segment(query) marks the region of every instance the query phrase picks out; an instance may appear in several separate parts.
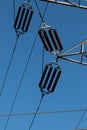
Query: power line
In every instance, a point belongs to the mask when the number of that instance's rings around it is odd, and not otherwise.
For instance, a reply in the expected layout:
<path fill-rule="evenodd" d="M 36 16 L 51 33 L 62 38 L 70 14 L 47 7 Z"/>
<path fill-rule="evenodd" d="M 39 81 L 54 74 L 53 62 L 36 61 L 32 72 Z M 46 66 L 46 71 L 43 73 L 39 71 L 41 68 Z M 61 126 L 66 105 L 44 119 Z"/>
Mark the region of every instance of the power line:
<path fill-rule="evenodd" d="M 42 112 L 38 112 L 36 113 L 39 115 L 44 115 L 51 114 L 55 114 L 68 113 L 73 113 L 82 112 L 87 110 L 87 108 L 85 109 L 79 109 L 65 110 L 60 110 L 48 111 Z M 11 117 L 18 116 L 28 116 L 33 115 L 37 112 L 24 112 L 25 113 L 14 113 L 10 114 Z M 9 116 L 9 114 L 0 114 L 0 117 L 5 117 Z"/>
<path fill-rule="evenodd" d="M 9 61 L 5 75 L 1 88 L 0 93 L 0 97 L 2 95 L 3 89 L 4 89 L 7 78 L 9 71 L 12 61 L 14 54 L 16 50 L 17 44 L 20 34 L 21 33 L 16 32 L 16 38 L 17 36 L 16 40 L 12 53 Z M 15 22 L 15 0 L 13 0 L 13 8 L 14 20 Z"/>
<path fill-rule="evenodd" d="M 13 10 L 14 20 L 15 22 L 15 0 L 13 0 Z"/>
<path fill-rule="evenodd" d="M 10 117 L 10 116 L 12 112 L 17 98 L 19 93 L 19 91 L 21 87 L 25 74 L 30 60 L 34 47 L 37 39 L 38 33 L 37 33 L 35 38 L 30 52 L 28 56 L 28 57 L 24 70 L 20 81 L 16 92 L 15 96 L 13 100 L 9 114 L 9 115 L 6 122 L 4 129 L 5 130 L 6 130 Z M 47 3 L 44 11 L 43 16 L 44 18 L 48 5 L 48 3 Z M 39 27 L 39 29 L 42 23 L 42 20 Z"/>
<path fill-rule="evenodd" d="M 40 108 L 40 106 L 42 102 L 44 95 L 43 93 L 41 96 L 41 99 L 39 103 L 35 113 L 30 125 L 29 130 L 32 128 L 34 121 L 38 112 Z"/>
<path fill-rule="evenodd" d="M 76 130 L 87 130 L 87 128 L 79 128 Z M 75 130 L 75 129 L 74 128 L 74 130 Z"/>
<path fill-rule="evenodd" d="M 80 119 L 79 122 L 78 122 L 76 127 L 75 130 L 77 130 L 79 127 L 87 111 L 87 109 L 85 110 L 84 110 L 83 114 L 82 114 Z"/>
<path fill-rule="evenodd" d="M 43 24 L 44 22 L 44 20 L 40 10 L 38 4 L 36 0 L 34 0 L 38 11 L 39 15 L 42 20 Z"/>
<path fill-rule="evenodd" d="M 2 85 L 0 92 L 0 97 L 2 95 L 3 89 L 4 89 L 7 78 L 8 74 L 12 61 L 14 54 L 16 50 L 17 45 L 19 37 L 19 35 L 17 35 L 16 41 L 11 55 L 7 69 L 5 75 Z"/>

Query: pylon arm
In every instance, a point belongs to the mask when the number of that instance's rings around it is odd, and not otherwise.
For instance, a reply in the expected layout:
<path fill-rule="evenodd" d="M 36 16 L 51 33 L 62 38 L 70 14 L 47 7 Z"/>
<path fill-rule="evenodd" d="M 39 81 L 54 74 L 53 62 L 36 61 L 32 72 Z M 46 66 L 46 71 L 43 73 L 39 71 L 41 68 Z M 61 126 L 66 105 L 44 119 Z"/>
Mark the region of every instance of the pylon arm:
<path fill-rule="evenodd" d="M 87 6 L 84 6 L 78 3 L 79 4 L 74 3 L 70 1 L 65 1 L 65 2 L 57 0 L 41 0 L 39 1 L 49 2 L 53 3 L 58 4 L 69 6 L 80 8 L 87 9 Z"/>
<path fill-rule="evenodd" d="M 76 44 L 70 48 L 65 51 L 59 54 L 61 55 L 61 56 L 66 54 L 71 51 L 72 51 L 76 48 L 80 46 L 82 47 L 80 47 L 81 49 L 80 53 L 81 52 L 85 49 L 83 48 L 86 44 L 87 44 L 87 40 L 83 40 L 82 42 Z M 57 55 L 57 52 L 56 53 Z M 83 45 L 84 45 L 84 46 L 83 46 Z"/>

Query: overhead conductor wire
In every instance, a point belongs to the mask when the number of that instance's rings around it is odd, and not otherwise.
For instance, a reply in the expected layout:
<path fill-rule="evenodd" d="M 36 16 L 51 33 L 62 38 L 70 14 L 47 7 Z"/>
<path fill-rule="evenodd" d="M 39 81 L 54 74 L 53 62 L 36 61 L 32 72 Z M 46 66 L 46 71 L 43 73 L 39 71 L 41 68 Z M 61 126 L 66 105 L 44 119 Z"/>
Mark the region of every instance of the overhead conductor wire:
<path fill-rule="evenodd" d="M 49 115 L 54 114 L 69 113 L 73 113 L 82 112 L 86 110 L 87 110 L 87 108 L 85 109 L 78 109 L 64 110 L 60 110 L 48 111 L 38 112 L 37 113 L 38 115 L 42 115 L 51 114 Z M 25 113 L 13 113 L 10 115 L 11 117 L 20 116 L 26 116 L 33 115 L 37 112 L 23 112 Z M 5 117 L 9 116 L 9 114 L 0 114 L 0 117 Z"/>
<path fill-rule="evenodd" d="M 31 130 L 32 127 L 36 116 L 40 108 L 40 106 L 42 102 L 44 95 L 43 93 L 41 96 L 41 98 L 37 108 L 33 118 L 29 127 L 29 130 Z"/>
<path fill-rule="evenodd" d="M 15 22 L 15 0 L 13 0 L 13 10 L 14 20 Z"/>
<path fill-rule="evenodd" d="M 10 58 L 7 68 L 3 82 L 1 88 L 0 92 L 0 96 L 1 96 L 4 89 L 7 78 L 10 68 L 13 58 L 13 57 L 15 53 L 18 41 L 20 34 L 19 35 L 16 31 L 16 41 L 13 48 L 12 53 L 10 57 Z M 13 0 L 13 6 L 14 18 L 15 20 L 15 0 Z"/>
<path fill-rule="evenodd" d="M 30 53 L 29 53 L 27 61 L 22 75 L 21 78 L 21 79 L 18 86 L 16 93 L 11 106 L 8 118 L 7 119 L 4 129 L 5 130 L 7 129 L 8 124 L 10 117 L 10 116 L 12 112 L 17 98 L 19 93 L 19 91 L 21 87 L 25 74 L 30 60 L 34 47 L 37 39 L 38 33 L 37 33 L 34 40 L 33 45 L 32 45 Z M 48 6 L 48 1 L 44 10 L 43 17 L 44 17 Z M 41 22 L 39 28 L 41 27 L 42 21 Z"/>
<path fill-rule="evenodd" d="M 78 122 L 76 127 L 75 130 L 77 130 L 79 127 L 87 111 L 87 109 L 85 110 L 84 110 L 83 114 L 82 114 L 80 119 L 79 122 Z"/>

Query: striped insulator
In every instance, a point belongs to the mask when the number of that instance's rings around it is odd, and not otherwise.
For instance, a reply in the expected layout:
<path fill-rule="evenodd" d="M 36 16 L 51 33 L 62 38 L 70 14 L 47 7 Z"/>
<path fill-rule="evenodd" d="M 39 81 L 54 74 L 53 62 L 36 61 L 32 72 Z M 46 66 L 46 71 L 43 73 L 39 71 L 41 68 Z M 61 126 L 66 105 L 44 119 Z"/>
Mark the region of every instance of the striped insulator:
<path fill-rule="evenodd" d="M 51 64 L 46 64 L 46 65 L 42 74 L 42 76 L 39 83 L 39 86 L 41 90 L 42 91 L 46 93 L 49 93 L 54 91 L 56 87 L 58 81 L 62 71 L 61 70 L 58 66 L 55 67 Z"/>
<path fill-rule="evenodd" d="M 50 29 L 46 29 L 42 28 L 44 29 L 41 28 L 38 32 L 44 46 L 46 50 L 50 52 L 58 50 L 59 51 L 63 50 L 63 47 L 61 41 L 59 37 L 56 29 L 48 28 Z"/>
<path fill-rule="evenodd" d="M 14 26 L 15 30 L 20 33 L 22 33 L 27 32 L 30 24 L 33 13 L 34 12 L 32 6 L 28 4 L 25 3 L 23 4 L 20 6 L 19 6 L 17 14 L 15 19 Z"/>

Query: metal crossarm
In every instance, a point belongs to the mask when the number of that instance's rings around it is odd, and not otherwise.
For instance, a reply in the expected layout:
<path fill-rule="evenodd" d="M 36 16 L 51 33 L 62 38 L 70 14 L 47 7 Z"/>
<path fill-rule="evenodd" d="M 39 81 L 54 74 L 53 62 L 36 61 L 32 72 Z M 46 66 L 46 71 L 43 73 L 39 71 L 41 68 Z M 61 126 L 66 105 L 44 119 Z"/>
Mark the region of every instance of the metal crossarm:
<path fill-rule="evenodd" d="M 63 52 L 61 53 L 57 52 L 53 53 L 56 54 L 58 59 L 60 58 L 66 60 L 80 64 L 86 65 L 87 66 L 87 40 L 85 40 L 77 44 Z M 78 60 L 74 58 L 76 57 L 74 56 L 78 56 Z M 84 60 L 85 58 L 86 60 Z M 76 51 L 77 50 L 79 51 Z"/>
<path fill-rule="evenodd" d="M 53 3 L 58 4 L 69 6 L 74 7 L 85 9 L 87 9 L 87 6 L 81 5 L 79 1 L 78 4 L 71 1 L 66 0 L 63 2 L 64 1 L 54 0 L 41 0 L 39 1 L 49 2 Z"/>

